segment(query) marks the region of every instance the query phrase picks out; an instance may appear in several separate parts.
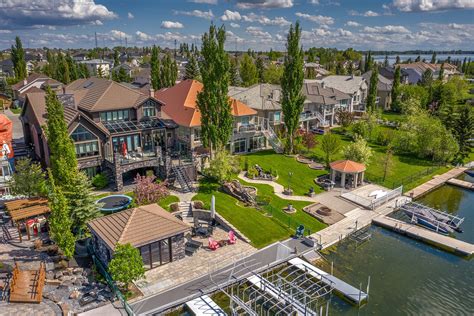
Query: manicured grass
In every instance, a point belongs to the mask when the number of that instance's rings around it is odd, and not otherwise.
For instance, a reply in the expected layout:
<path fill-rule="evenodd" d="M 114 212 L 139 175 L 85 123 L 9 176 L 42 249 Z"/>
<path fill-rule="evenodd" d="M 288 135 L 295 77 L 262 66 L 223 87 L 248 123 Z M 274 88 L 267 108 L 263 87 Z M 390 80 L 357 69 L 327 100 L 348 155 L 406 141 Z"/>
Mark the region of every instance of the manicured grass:
<path fill-rule="evenodd" d="M 21 108 L 11 108 L 9 109 L 13 112 L 12 113 L 16 114 L 20 114 L 22 110 Z"/>
<path fill-rule="evenodd" d="M 179 202 L 179 198 L 178 197 L 173 195 L 170 195 L 162 199 L 158 202 L 158 206 L 159 205 L 163 208 L 169 212 L 171 211 L 170 206 L 170 204 L 177 202 Z"/>
<path fill-rule="evenodd" d="M 394 112 L 383 112 L 382 115 L 382 119 L 393 122 L 402 122 L 405 120 L 406 116 L 402 114 Z"/>
<path fill-rule="evenodd" d="M 201 181 L 198 194 L 192 200 L 202 200 L 209 209 L 212 194 L 216 199 L 216 210 L 221 215 L 251 240 L 252 245 L 258 248 L 264 247 L 269 244 L 289 237 L 294 233 L 294 229 L 288 228 L 288 223 L 283 223 L 286 219 L 282 214 L 289 217 L 296 223 L 302 223 L 313 232 L 318 231 L 326 226 L 308 215 L 303 213 L 301 209 L 310 203 L 302 202 L 292 202 L 293 206 L 298 210 L 296 214 L 290 215 L 283 212 L 282 208 L 286 206 L 289 202 L 279 198 L 274 195 L 270 186 L 266 185 L 251 185 L 257 187 L 258 195 L 262 197 L 267 196 L 271 197 L 270 204 L 273 208 L 274 212 L 282 212 L 272 217 L 265 216 L 266 212 L 249 207 L 245 207 L 234 198 L 218 190 L 220 185 L 205 179 Z M 283 218 L 283 220 L 278 219 Z"/>
<path fill-rule="evenodd" d="M 243 156 L 240 162 L 244 163 L 247 159 L 250 167 L 257 164 L 267 171 L 271 169 L 278 171 L 278 177 L 277 182 L 287 188 L 290 179 L 289 172 L 293 173 L 291 180 L 290 187 L 294 192 L 295 195 L 304 195 L 308 192 L 310 187 L 313 187 L 316 193 L 322 192 L 322 189 L 314 183 L 314 179 L 319 176 L 328 173 L 324 170 L 315 170 L 311 169 L 305 164 L 297 162 L 295 158 L 286 156 L 270 151 L 262 151 Z"/>

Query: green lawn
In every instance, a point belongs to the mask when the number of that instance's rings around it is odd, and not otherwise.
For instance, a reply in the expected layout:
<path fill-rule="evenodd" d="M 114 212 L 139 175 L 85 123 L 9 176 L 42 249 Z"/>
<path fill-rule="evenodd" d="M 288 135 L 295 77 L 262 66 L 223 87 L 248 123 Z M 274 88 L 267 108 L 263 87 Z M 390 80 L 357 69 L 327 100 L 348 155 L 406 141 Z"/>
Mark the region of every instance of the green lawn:
<path fill-rule="evenodd" d="M 20 114 L 22 110 L 21 108 L 11 108 L 9 109 L 13 112 L 12 113 L 16 114 Z"/>
<path fill-rule="evenodd" d="M 159 205 L 166 210 L 170 212 L 171 211 L 170 206 L 170 204 L 177 202 L 179 202 L 179 198 L 178 197 L 173 195 L 169 195 L 158 202 L 158 206 Z"/>
<path fill-rule="evenodd" d="M 304 195 L 308 192 L 310 187 L 314 188 L 316 193 L 320 192 L 323 190 L 314 183 L 314 179 L 319 176 L 328 173 L 324 170 L 315 170 L 311 169 L 305 164 L 297 162 L 295 158 L 286 156 L 270 151 L 261 151 L 243 156 L 241 160 L 243 163 L 247 158 L 249 166 L 252 166 L 256 164 L 260 165 L 265 170 L 277 170 L 279 178 L 275 181 L 287 188 L 289 181 L 289 172 L 293 173 L 291 180 L 290 186 L 293 190 L 295 195 Z"/>
<path fill-rule="evenodd" d="M 259 197 L 268 196 L 271 198 L 270 204 L 276 214 L 272 217 L 265 216 L 266 212 L 249 207 L 245 207 L 234 198 L 218 190 L 219 184 L 206 180 L 202 180 L 200 184 L 199 192 L 192 200 L 201 200 L 206 204 L 206 208 L 209 208 L 212 194 L 216 199 L 216 210 L 221 215 L 251 240 L 253 246 L 260 248 L 276 241 L 288 238 L 294 233 L 294 229 L 288 227 L 287 221 L 290 216 L 292 225 L 302 223 L 312 231 L 310 232 L 316 232 L 326 226 L 312 217 L 304 213 L 301 209 L 310 203 L 304 202 L 292 202 L 293 206 L 299 211 L 291 216 L 283 212 L 282 208 L 288 204 L 288 202 L 279 198 L 274 195 L 270 186 L 266 185 L 258 185 L 250 184 L 257 187 Z"/>
<path fill-rule="evenodd" d="M 402 122 L 404 121 L 406 116 L 402 114 L 394 112 L 383 112 L 382 115 L 382 119 L 393 122 Z"/>

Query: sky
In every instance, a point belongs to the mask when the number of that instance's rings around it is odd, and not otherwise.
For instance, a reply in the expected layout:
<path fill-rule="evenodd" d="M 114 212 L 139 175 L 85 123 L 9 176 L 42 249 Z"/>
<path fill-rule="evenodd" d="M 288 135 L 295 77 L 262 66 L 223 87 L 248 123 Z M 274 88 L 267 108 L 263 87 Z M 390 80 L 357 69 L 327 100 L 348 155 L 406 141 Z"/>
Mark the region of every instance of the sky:
<path fill-rule="evenodd" d="M 155 44 L 164 47 L 174 47 L 174 42 L 200 44 L 201 35 L 208 30 L 210 23 L 225 26 L 227 34 L 226 49 L 284 50 L 286 35 L 291 24 L 299 20 L 302 27 L 302 44 L 305 48 L 314 47 L 335 47 L 339 49 L 353 48 L 363 50 L 398 50 L 422 49 L 449 50 L 455 49 L 474 50 L 474 0 L 180 0 L 1 0 L 0 5 L 0 48 L 9 48 L 18 34 L 26 47 L 90 48 L 95 46 L 95 33 L 97 33 L 98 45 L 111 47 L 125 44 L 126 37 L 128 46 L 147 46 Z"/>

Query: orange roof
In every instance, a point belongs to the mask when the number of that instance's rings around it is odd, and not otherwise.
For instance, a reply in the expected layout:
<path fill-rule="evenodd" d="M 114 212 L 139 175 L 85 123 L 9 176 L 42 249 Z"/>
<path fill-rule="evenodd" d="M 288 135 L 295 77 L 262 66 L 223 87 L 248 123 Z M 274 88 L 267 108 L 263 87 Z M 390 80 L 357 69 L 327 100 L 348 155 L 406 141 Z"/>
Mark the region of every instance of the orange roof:
<path fill-rule="evenodd" d="M 340 160 L 330 163 L 331 170 L 332 169 L 341 172 L 349 173 L 353 173 L 365 171 L 366 169 L 365 165 L 360 163 L 349 160 Z"/>
<path fill-rule="evenodd" d="M 169 88 L 165 88 L 155 92 L 155 98 L 165 103 L 165 106 L 162 107 L 162 111 L 179 125 L 190 127 L 201 126 L 201 115 L 196 103 L 197 95 L 203 88 L 203 83 L 191 79 L 182 81 L 174 86 Z M 232 115 L 237 117 L 240 116 L 256 115 L 257 112 L 238 100 L 231 98 Z"/>

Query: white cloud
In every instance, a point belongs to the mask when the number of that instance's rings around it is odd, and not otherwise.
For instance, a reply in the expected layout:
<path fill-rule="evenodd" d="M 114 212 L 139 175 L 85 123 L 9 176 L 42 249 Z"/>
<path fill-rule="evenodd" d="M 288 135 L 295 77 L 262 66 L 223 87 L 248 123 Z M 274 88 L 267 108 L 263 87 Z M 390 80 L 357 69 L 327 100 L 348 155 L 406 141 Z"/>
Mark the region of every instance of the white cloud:
<path fill-rule="evenodd" d="M 264 25 L 271 25 L 284 26 L 288 26 L 292 23 L 288 21 L 283 17 L 276 17 L 273 19 L 267 17 L 263 15 L 258 15 L 254 13 L 251 13 L 247 15 L 243 15 L 242 17 L 245 22 L 258 23 Z"/>
<path fill-rule="evenodd" d="M 380 14 L 371 10 L 369 10 L 367 11 L 362 13 L 354 10 L 350 10 L 348 13 L 350 14 L 348 15 L 356 16 L 373 17 L 380 16 Z"/>
<path fill-rule="evenodd" d="M 353 27 L 357 27 L 361 26 L 361 24 L 357 22 L 353 21 L 349 21 L 345 23 L 347 24 L 345 25 Z"/>
<path fill-rule="evenodd" d="M 153 36 L 152 36 L 140 31 L 136 31 L 135 36 L 136 34 L 137 40 L 142 41 L 149 41 L 153 40 Z"/>
<path fill-rule="evenodd" d="M 109 34 L 102 34 L 104 35 L 108 38 L 105 38 L 111 41 L 116 41 L 121 40 L 127 38 L 127 39 L 131 39 L 133 37 L 122 31 L 116 30 L 111 30 Z"/>
<path fill-rule="evenodd" d="M 190 11 L 183 11 L 175 10 L 174 9 L 173 14 L 177 15 L 181 15 L 192 16 L 205 19 L 210 20 L 214 18 L 214 15 L 212 11 L 211 10 L 207 11 L 196 10 Z"/>
<path fill-rule="evenodd" d="M 310 15 L 305 13 L 297 12 L 296 11 L 295 15 L 303 19 L 305 19 L 319 24 L 323 24 L 332 25 L 334 22 L 334 18 L 328 16 L 316 15 Z"/>
<path fill-rule="evenodd" d="M 226 35 L 229 42 L 235 43 L 236 42 L 241 43 L 245 42 L 245 39 L 237 35 L 231 31 L 226 31 Z"/>
<path fill-rule="evenodd" d="M 262 40 L 271 40 L 272 38 L 271 34 L 265 31 L 260 27 L 257 27 L 251 26 L 246 28 L 246 32 L 252 36 L 256 37 Z"/>
<path fill-rule="evenodd" d="M 239 12 L 237 11 L 225 10 L 223 15 L 221 16 L 221 20 L 224 21 L 240 21 L 242 18 Z"/>
<path fill-rule="evenodd" d="M 240 25 L 237 23 L 231 22 L 230 25 L 231 27 L 236 28 L 240 28 Z"/>
<path fill-rule="evenodd" d="M 424 11 L 436 11 L 454 9 L 474 9 L 474 1 L 470 0 L 393 0 L 393 6 L 399 10 L 403 12 Z"/>
<path fill-rule="evenodd" d="M 36 25 L 67 25 L 90 24 L 98 21 L 116 18 L 116 14 L 103 5 L 96 4 L 94 0 L 82 1 L 84 0 L 54 0 L 56 1 L 44 0 L 29 1 L 19 0 L 7 0 L 0 2 L 0 26 L 7 26 L 8 28 L 29 27 Z"/>
<path fill-rule="evenodd" d="M 396 34 L 411 33 L 408 29 L 403 26 L 389 25 L 385 25 L 387 26 L 378 26 L 370 27 L 366 26 L 363 30 L 368 33 L 372 33 L 391 34 Z"/>
<path fill-rule="evenodd" d="M 374 17 L 379 16 L 379 13 L 369 10 L 367 11 L 363 14 L 363 16 L 368 17 Z"/>
<path fill-rule="evenodd" d="M 353 35 L 351 31 L 345 30 L 341 28 L 340 27 L 337 31 L 338 35 L 341 36 L 345 37 L 349 37 Z"/>
<path fill-rule="evenodd" d="M 0 30 L 0 34 L 8 34 L 12 32 L 9 30 Z"/>
<path fill-rule="evenodd" d="M 129 11 L 127 15 L 128 19 L 133 19 L 134 17 L 134 15 L 130 12 Z"/>
<path fill-rule="evenodd" d="M 309 3 L 315 5 L 319 5 L 320 3 L 320 1 L 318 0 L 309 0 Z"/>
<path fill-rule="evenodd" d="M 196 3 L 201 4 L 205 4 L 216 5 L 218 4 L 218 0 L 188 0 L 188 2 Z"/>
<path fill-rule="evenodd" d="M 282 8 L 290 8 L 294 6 L 293 0 L 238 0 L 236 6 L 241 9 L 261 9 Z"/>
<path fill-rule="evenodd" d="M 161 28 L 166 29 L 179 29 L 184 27 L 184 25 L 182 23 L 173 21 L 162 21 L 161 26 Z"/>

